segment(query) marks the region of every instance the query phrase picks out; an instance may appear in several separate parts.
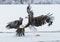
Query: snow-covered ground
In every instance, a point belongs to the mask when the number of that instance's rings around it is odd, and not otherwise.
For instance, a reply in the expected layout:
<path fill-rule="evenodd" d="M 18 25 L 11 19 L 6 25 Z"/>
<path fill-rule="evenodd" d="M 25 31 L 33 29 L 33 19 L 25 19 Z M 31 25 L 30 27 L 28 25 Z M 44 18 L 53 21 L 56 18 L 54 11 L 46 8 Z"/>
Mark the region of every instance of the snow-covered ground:
<path fill-rule="evenodd" d="M 60 33 L 43 33 L 39 32 L 41 33 L 37 33 L 41 35 L 40 36 L 36 36 L 32 33 L 25 33 L 25 36 L 19 37 L 16 36 L 15 33 L 0 33 L 0 41 L 3 42 L 60 42 Z"/>
<path fill-rule="evenodd" d="M 60 31 L 60 18 L 59 20 L 60 16 L 60 5 L 36 5 L 32 4 L 31 7 L 34 13 L 34 16 L 38 16 L 44 14 L 45 15 L 50 12 L 51 14 L 52 12 L 54 17 L 54 21 L 53 26 L 52 24 L 49 28 L 47 24 L 39 27 L 36 27 L 38 31 L 43 31 L 41 32 L 37 33 L 41 35 L 36 37 L 33 33 L 28 33 L 31 32 L 29 28 L 26 28 L 26 32 L 29 32 L 24 34 L 27 34 L 23 37 L 16 37 L 15 32 L 16 30 L 15 29 L 9 30 L 4 26 L 6 26 L 8 22 L 13 21 L 19 19 L 19 17 L 22 17 L 25 19 L 23 20 L 23 24 L 27 24 L 28 21 L 26 21 L 28 20 L 23 17 L 28 16 L 26 15 L 28 15 L 26 11 L 27 5 L 26 4 L 24 5 L 0 5 L 0 32 L 4 32 L 4 33 L 0 33 L 0 41 L 3 42 L 41 42 L 39 41 L 44 42 L 42 41 L 51 42 L 49 41 L 56 42 L 54 41 L 59 42 L 60 42 L 60 35 L 59 37 L 60 33 L 60 32 L 56 32 L 57 31 Z M 55 32 L 42 32 L 44 31 L 55 31 Z M 7 32 L 14 32 L 12 33 L 6 33 Z"/>

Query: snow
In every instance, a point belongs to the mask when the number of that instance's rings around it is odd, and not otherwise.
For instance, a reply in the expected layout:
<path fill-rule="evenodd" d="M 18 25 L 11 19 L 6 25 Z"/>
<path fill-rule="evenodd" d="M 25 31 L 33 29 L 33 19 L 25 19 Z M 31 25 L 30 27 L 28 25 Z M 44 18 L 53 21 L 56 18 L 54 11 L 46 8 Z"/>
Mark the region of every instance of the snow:
<path fill-rule="evenodd" d="M 34 17 L 39 16 L 39 15 L 42 15 L 42 14 L 45 15 L 50 12 L 50 13 L 53 13 L 53 16 L 54 16 L 54 22 L 53 25 L 50 26 L 49 28 L 47 24 L 39 27 L 36 27 L 38 31 L 42 31 L 42 32 L 37 33 L 40 34 L 40 36 L 35 36 L 35 34 L 32 33 L 29 33 L 30 32 L 32 31 L 29 28 L 26 28 L 26 32 L 28 32 L 28 33 L 25 33 L 26 35 L 22 37 L 16 37 L 16 34 L 15 31 L 16 31 L 16 29 L 11 29 L 10 30 L 5 27 L 7 25 L 7 23 L 19 19 L 19 17 L 23 17 L 24 18 L 24 20 L 23 20 L 23 24 L 27 24 L 29 22 L 27 21 L 28 19 L 25 19 L 25 16 L 27 16 L 28 15 L 26 11 L 26 8 L 27 8 L 27 4 L 24 4 L 24 5 L 0 5 L 0 32 L 2 32 L 2 33 L 0 33 L 0 40 L 1 42 L 40 42 L 41 41 L 41 42 L 50 42 L 51 41 L 51 42 L 57 42 L 57 41 L 60 42 L 60 32 L 58 32 L 56 33 L 56 32 L 52 32 L 50 33 L 50 32 L 48 32 L 48 31 L 60 31 L 60 20 L 59 20 L 59 17 L 60 17 L 60 5 L 40 5 L 38 4 L 38 5 L 32 4 L 31 7 L 34 13 Z M 13 33 L 6 33 L 6 32 L 13 32 Z M 47 32 L 43 32 L 43 31 L 47 31 Z M 47 32 L 48 32 L 48 33 Z"/>
<path fill-rule="evenodd" d="M 40 36 L 36 36 L 32 33 L 25 33 L 25 36 L 19 37 L 16 36 L 15 33 L 0 33 L 0 41 L 3 42 L 58 42 L 56 41 L 60 42 L 60 33 L 37 33 L 41 35 Z M 58 35 L 57 36 L 57 34 L 58 34 Z"/>

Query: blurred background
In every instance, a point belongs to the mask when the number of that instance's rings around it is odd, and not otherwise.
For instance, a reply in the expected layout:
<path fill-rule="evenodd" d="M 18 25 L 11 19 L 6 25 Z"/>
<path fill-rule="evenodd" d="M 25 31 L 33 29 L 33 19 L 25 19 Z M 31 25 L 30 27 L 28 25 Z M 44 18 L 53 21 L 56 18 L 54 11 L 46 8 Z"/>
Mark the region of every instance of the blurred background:
<path fill-rule="evenodd" d="M 29 3 L 34 4 L 60 4 L 60 0 L 0 0 L 0 4 L 25 4 Z"/>

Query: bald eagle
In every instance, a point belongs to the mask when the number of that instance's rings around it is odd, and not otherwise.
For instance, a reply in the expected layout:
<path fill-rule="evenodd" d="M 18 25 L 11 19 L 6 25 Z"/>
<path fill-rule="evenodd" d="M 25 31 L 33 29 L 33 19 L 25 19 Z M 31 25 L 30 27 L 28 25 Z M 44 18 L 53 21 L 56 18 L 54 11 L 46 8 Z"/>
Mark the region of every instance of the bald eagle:
<path fill-rule="evenodd" d="M 8 27 L 8 29 L 13 29 L 11 28 L 17 29 L 16 32 L 16 36 L 24 36 L 25 34 L 24 35 L 25 29 L 23 28 L 18 27 L 21 25 L 22 25 L 23 18 L 20 17 L 19 20 L 17 20 L 10 22 L 9 23 L 6 27 Z"/>

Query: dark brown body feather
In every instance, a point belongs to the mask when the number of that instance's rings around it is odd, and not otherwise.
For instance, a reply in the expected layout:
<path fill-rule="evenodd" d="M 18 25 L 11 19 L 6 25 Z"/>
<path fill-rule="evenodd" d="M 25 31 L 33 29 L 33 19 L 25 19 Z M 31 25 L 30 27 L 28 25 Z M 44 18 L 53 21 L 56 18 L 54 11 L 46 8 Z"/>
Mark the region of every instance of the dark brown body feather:
<path fill-rule="evenodd" d="M 16 29 L 20 28 L 19 27 L 22 23 L 23 19 L 19 20 L 16 20 L 9 23 L 6 27 L 8 27 L 10 29 L 15 28 Z"/>
<path fill-rule="evenodd" d="M 28 17 L 28 24 L 24 27 L 28 27 L 29 25 L 36 26 L 41 26 L 47 23 L 48 23 L 48 26 L 52 25 L 53 21 L 50 20 L 52 20 L 51 16 L 43 15 L 35 17 L 32 16 L 32 14 L 28 14 L 29 19 Z"/>

